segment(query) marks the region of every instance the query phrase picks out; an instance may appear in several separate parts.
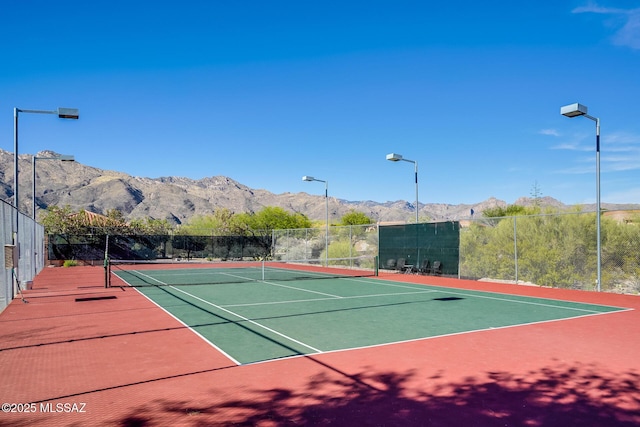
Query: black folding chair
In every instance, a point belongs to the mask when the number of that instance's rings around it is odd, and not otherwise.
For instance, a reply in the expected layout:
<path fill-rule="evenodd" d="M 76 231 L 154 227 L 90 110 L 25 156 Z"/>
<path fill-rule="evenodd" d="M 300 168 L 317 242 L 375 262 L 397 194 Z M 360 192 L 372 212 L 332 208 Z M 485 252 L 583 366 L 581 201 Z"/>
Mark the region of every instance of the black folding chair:
<path fill-rule="evenodd" d="M 442 274 L 442 263 L 439 261 L 434 261 L 431 271 L 431 273 L 435 275 L 440 274 Z"/>
<path fill-rule="evenodd" d="M 392 270 L 396 268 L 396 260 L 394 259 L 388 259 L 386 263 L 386 269 Z"/>
<path fill-rule="evenodd" d="M 430 263 L 428 259 L 423 259 L 417 271 L 420 274 L 425 274 L 425 275 L 430 273 Z"/>

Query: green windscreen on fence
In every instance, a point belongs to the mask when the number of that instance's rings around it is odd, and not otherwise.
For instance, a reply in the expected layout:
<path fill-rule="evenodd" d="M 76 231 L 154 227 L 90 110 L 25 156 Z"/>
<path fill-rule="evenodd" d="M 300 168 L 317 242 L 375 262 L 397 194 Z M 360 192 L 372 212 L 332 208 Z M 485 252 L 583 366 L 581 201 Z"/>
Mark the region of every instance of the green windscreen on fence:
<path fill-rule="evenodd" d="M 415 270 L 427 266 L 424 272 L 432 274 L 458 275 L 459 257 L 460 227 L 458 222 L 452 221 L 448 222 L 428 223 L 379 226 L 379 269 L 396 269 L 403 264 L 413 266 Z M 434 265 L 439 265 L 439 269 L 433 270 Z"/>
<path fill-rule="evenodd" d="M 76 235 L 54 234 L 48 236 L 48 259 L 53 260 L 101 260 L 105 258 L 105 252 L 110 259 L 138 260 L 149 260 L 173 258 L 188 259 L 258 259 L 267 257 L 271 252 L 271 236 L 247 236 L 233 235 L 229 236 L 183 235 L 121 235 L 113 234 L 108 236 L 104 234 L 88 235 Z"/>

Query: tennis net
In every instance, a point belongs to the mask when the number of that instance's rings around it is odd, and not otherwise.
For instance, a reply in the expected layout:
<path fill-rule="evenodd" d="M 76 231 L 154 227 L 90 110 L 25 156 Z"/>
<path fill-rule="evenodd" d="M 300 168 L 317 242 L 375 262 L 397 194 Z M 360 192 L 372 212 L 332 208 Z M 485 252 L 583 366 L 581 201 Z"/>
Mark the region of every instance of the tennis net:
<path fill-rule="evenodd" d="M 284 281 L 352 277 L 377 276 L 377 264 L 375 256 L 361 256 L 357 257 L 304 260 L 275 261 L 271 260 L 245 261 L 169 261 L 107 260 L 106 287 L 119 286 L 141 287 L 146 286 L 168 286 L 236 283 L 258 281 Z"/>

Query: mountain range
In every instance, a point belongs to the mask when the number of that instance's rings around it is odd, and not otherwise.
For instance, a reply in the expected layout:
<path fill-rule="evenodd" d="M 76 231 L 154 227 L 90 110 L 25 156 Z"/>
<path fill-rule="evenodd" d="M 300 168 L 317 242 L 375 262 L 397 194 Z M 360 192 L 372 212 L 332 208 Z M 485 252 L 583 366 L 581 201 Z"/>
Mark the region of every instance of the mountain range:
<path fill-rule="evenodd" d="M 227 208 L 233 212 L 256 212 L 267 206 L 277 206 L 291 212 L 299 212 L 314 220 L 324 220 L 326 216 L 324 196 L 312 195 L 305 193 L 289 193 L 275 194 L 263 189 L 252 189 L 228 177 L 222 176 L 209 177 L 198 180 L 180 177 L 142 178 L 120 172 L 100 169 L 77 162 L 49 161 L 38 161 L 36 169 L 36 210 L 40 211 L 50 205 L 69 206 L 75 211 L 82 210 L 103 214 L 112 209 L 120 210 L 127 219 L 150 217 L 156 219 L 165 219 L 174 224 L 186 223 L 193 216 L 210 214 L 217 209 Z M 382 203 L 373 201 L 351 201 L 329 197 L 329 221 L 336 224 L 343 215 L 351 210 L 362 212 L 377 222 L 413 221 L 415 217 L 415 205 L 403 200 Z M 477 215 L 490 208 L 506 207 L 507 203 L 492 197 L 482 202 L 456 205 L 432 203 L 420 204 L 419 217 L 427 221 L 442 221 L 468 219 L 473 211 Z M 19 155 L 20 211 L 32 216 L 33 175 L 32 154 Z M 14 153 L 0 150 L 0 196 L 9 203 L 13 197 Z M 530 198 L 524 197 L 517 200 L 514 204 L 526 206 L 535 204 L 563 209 L 569 207 L 550 197 Z M 606 209 L 615 210 L 639 209 L 640 205 L 602 205 Z M 36 157 L 55 157 L 60 155 L 51 151 L 40 151 Z M 583 211 L 595 210 L 593 206 L 583 206 Z"/>

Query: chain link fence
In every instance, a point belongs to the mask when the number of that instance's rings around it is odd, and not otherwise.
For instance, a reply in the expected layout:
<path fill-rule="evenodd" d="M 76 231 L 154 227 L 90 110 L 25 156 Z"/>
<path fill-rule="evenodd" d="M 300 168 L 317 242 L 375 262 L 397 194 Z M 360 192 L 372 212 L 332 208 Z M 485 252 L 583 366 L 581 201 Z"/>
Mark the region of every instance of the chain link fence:
<path fill-rule="evenodd" d="M 459 257 L 446 262 L 457 264 L 457 277 L 475 280 L 485 280 L 592 291 L 597 290 L 597 249 L 595 212 L 576 212 L 571 213 L 495 218 L 478 218 L 459 222 Z M 110 236 L 111 254 L 121 250 L 120 259 L 181 258 L 238 259 L 249 258 L 270 258 L 276 260 L 315 260 L 381 256 L 379 225 L 335 226 L 319 228 L 275 230 L 252 236 L 216 236 L 214 229 L 197 236 Z M 601 291 L 640 294 L 640 214 L 632 218 L 627 212 L 616 217 L 615 212 L 605 212 L 601 222 Z M 103 237 L 56 236 L 51 242 L 59 244 L 57 248 L 49 247 L 50 259 L 80 259 L 90 253 L 98 260 L 102 259 L 106 243 Z M 28 266 L 21 258 L 21 270 L 37 272 L 39 265 Z M 420 239 L 438 239 L 442 232 L 424 236 Z M 89 250 L 87 239 L 96 242 Z M 24 245 L 29 246 L 32 241 L 28 238 Z M 420 242 L 423 246 L 434 242 Z"/>
<path fill-rule="evenodd" d="M 495 218 L 483 218 L 470 221 L 461 228 L 460 249 L 460 278 L 499 280 L 515 283 L 593 291 L 597 289 L 597 242 L 596 213 L 573 213 Z M 640 218 L 627 215 L 616 216 L 609 212 L 601 216 L 601 291 L 636 294 L 640 292 Z"/>
<path fill-rule="evenodd" d="M 497 218 L 482 218 L 460 221 L 460 239 L 458 277 L 473 280 L 486 280 L 542 286 L 593 291 L 597 290 L 597 244 L 596 217 L 594 212 L 574 212 Z M 606 292 L 640 294 L 640 215 L 618 215 L 614 212 L 605 212 L 601 219 L 601 290 Z M 378 225 L 345 227 L 330 227 L 327 241 L 325 228 L 317 228 L 273 231 L 273 259 L 298 259 L 321 258 L 325 256 L 325 246 L 329 247 L 329 258 L 365 255 L 380 255 Z"/>
<path fill-rule="evenodd" d="M 327 228 L 317 228 L 272 230 L 272 257 L 276 260 L 301 260 L 335 258 L 348 258 L 362 256 L 378 256 L 378 228 L 376 224 L 371 225 L 330 226 L 327 233 Z"/>
<path fill-rule="evenodd" d="M 16 268 L 7 268 L 6 261 L 0 279 L 0 312 L 4 309 L 16 295 L 18 290 L 15 284 L 15 280 L 20 283 L 21 289 L 26 289 L 27 286 L 44 267 L 45 252 L 44 243 L 44 229 L 42 225 L 38 224 L 31 218 L 19 212 L 15 207 L 4 201 L 0 201 L 0 242 L 4 251 L 5 246 L 17 246 L 19 259 Z M 17 234 L 17 242 L 14 240 Z"/>

